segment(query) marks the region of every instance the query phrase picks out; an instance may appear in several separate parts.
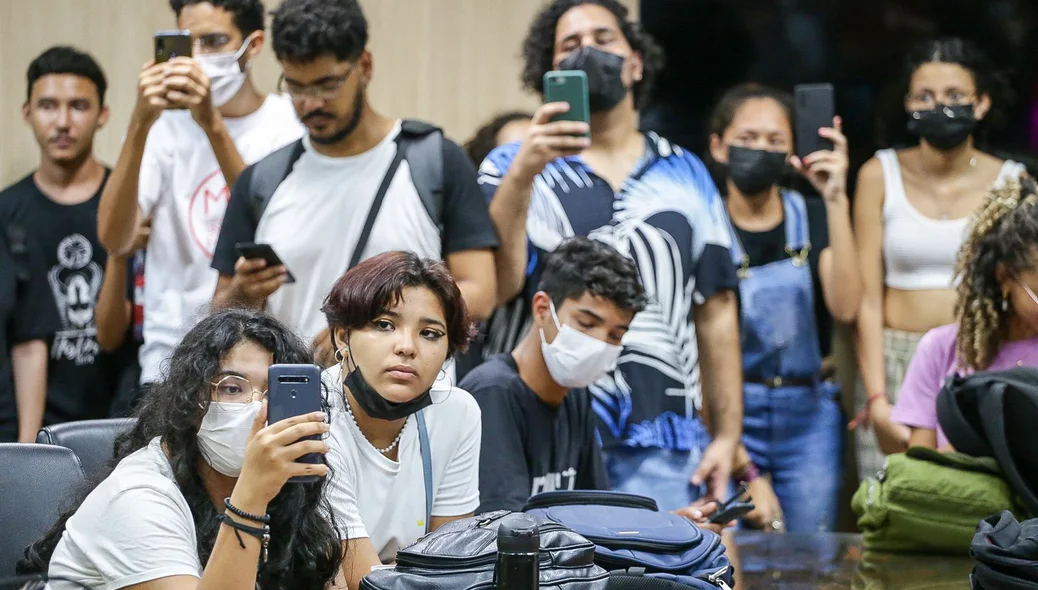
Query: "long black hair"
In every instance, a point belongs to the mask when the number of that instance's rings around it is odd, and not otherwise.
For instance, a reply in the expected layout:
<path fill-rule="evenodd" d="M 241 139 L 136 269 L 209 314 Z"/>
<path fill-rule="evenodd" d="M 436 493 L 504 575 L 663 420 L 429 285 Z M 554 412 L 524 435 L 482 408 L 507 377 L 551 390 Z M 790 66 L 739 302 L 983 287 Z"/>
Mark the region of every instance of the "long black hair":
<path fill-rule="evenodd" d="M 190 507 L 196 530 L 197 551 L 201 563 L 208 563 L 220 525 L 217 509 L 203 483 L 198 466 L 204 463 L 196 438 L 199 427 L 211 401 L 211 383 L 220 369 L 220 361 L 239 343 L 252 342 L 272 353 L 274 363 L 308 364 L 313 362 L 307 346 L 284 325 L 263 313 L 244 310 L 229 310 L 216 313 L 204 319 L 185 335 L 170 357 L 166 377 L 149 389 L 135 413 L 136 423 L 133 429 L 116 441 L 112 469 L 125 457 L 146 447 L 155 437 L 162 440 L 178 487 Z M 267 562 L 260 565 L 257 578 L 259 586 L 267 590 L 323 589 L 337 574 L 343 557 L 340 536 L 323 491 L 327 477 L 315 483 L 294 483 L 285 485 L 269 505 L 271 537 Z M 29 548 L 18 568 L 20 573 L 45 573 L 68 519 L 83 501 L 85 494 L 71 511 L 65 512 L 45 537 Z"/>

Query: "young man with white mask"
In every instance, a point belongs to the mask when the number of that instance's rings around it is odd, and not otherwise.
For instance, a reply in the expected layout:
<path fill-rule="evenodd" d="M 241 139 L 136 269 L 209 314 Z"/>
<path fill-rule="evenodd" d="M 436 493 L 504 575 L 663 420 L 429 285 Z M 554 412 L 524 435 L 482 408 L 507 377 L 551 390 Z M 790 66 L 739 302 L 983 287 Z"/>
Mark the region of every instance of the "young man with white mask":
<path fill-rule="evenodd" d="M 244 168 L 304 134 L 290 101 L 278 95 L 263 96 L 254 86 L 249 69 L 265 41 L 264 6 L 260 0 L 170 0 L 179 29 L 191 31 L 194 57 L 176 57 L 163 64 L 146 63 L 138 79 L 138 98 L 120 156 L 103 193 L 99 207 L 98 230 L 100 240 L 112 254 L 124 254 L 132 247 L 140 222 L 150 216 L 153 222 L 146 260 L 144 342 L 140 351 L 142 385 L 159 380 L 161 365 L 182 335 L 209 306 L 218 276 L 210 265 L 231 190 Z"/>
<path fill-rule="evenodd" d="M 484 425 L 480 459 L 480 513 L 501 509 L 519 511 L 530 496 L 545 491 L 583 489 L 608 489 L 608 480 L 595 430 L 595 417 L 587 387 L 615 367 L 621 348 L 620 343 L 635 315 L 646 307 L 647 298 L 634 263 L 605 243 L 583 238 L 570 238 L 549 255 L 532 304 L 534 325 L 511 353 L 498 354 L 468 374 L 460 386 L 474 396 L 481 408 Z"/>

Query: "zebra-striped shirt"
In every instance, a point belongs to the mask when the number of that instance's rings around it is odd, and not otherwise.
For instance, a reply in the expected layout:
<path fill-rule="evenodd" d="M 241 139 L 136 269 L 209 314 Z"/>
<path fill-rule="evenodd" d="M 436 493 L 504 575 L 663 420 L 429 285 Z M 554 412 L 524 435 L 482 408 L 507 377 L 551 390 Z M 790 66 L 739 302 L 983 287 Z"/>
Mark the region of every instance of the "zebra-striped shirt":
<path fill-rule="evenodd" d="M 578 157 L 554 160 L 535 179 L 526 229 L 530 256 L 526 288 L 520 298 L 496 313 L 487 332 L 486 355 L 510 350 L 530 326 L 529 300 L 536 291 L 542 258 L 566 238 L 579 234 L 608 242 L 634 260 L 651 301 L 647 309 L 636 316 L 625 339 L 617 369 L 590 387 L 594 408 L 601 421 L 599 431 L 606 447 L 622 444 L 683 450 L 693 447 L 701 399 L 697 341 L 692 318 L 693 307 L 720 290 L 734 289 L 737 284 L 723 224 L 724 205 L 705 166 L 695 155 L 651 133 L 646 135 L 647 153 L 617 194 Z M 518 151 L 518 143 L 496 148 L 480 166 L 479 183 L 490 200 Z"/>

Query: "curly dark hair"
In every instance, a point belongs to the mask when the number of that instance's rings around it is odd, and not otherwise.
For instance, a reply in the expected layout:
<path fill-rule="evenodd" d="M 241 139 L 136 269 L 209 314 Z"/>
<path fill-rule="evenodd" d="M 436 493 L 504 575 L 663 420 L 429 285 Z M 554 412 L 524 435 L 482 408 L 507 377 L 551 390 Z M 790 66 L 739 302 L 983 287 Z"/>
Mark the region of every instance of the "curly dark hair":
<path fill-rule="evenodd" d="M 527 112 L 515 111 L 497 115 L 491 120 L 476 131 L 474 135 L 464 144 L 464 149 L 475 166 L 480 166 L 483 161 L 497 145 L 497 136 L 504 127 L 512 122 L 532 119 L 533 115 Z"/>
<path fill-rule="evenodd" d="M 108 467 L 113 468 L 125 457 L 145 447 L 156 437 L 162 439 L 177 485 L 190 507 L 197 533 L 197 549 L 200 562 L 205 564 L 210 557 L 220 525 L 217 509 L 203 483 L 198 467 L 201 456 L 196 436 L 211 399 L 211 383 L 220 368 L 220 361 L 234 346 L 242 342 L 252 342 L 271 352 L 275 363 L 308 364 L 313 362 L 307 346 L 280 322 L 260 312 L 233 309 L 216 313 L 204 319 L 185 335 L 170 357 L 167 376 L 147 392 L 135 413 L 137 420 L 133 429 L 116 440 L 114 458 Z M 271 535 L 268 560 L 260 565 L 257 577 L 258 587 L 281 590 L 307 589 L 322 590 L 337 574 L 343 557 L 340 535 L 323 490 L 327 477 L 318 482 L 286 484 L 269 505 Z M 69 517 L 75 512 L 75 508 L 63 514 L 46 536 L 29 548 L 18 569 L 20 573 L 45 573 Z"/>
<path fill-rule="evenodd" d="M 906 96 L 910 88 L 910 81 L 916 70 L 924 64 L 934 62 L 956 64 L 969 71 L 972 75 L 978 95 L 986 95 L 990 97 L 992 106 L 986 117 L 980 123 L 980 129 L 987 127 L 998 127 L 1004 123 L 1005 112 L 1012 97 L 1012 87 L 1006 76 L 986 54 L 972 41 L 955 37 L 945 37 L 922 42 L 914 46 L 906 55 L 903 71 L 903 83 Z"/>
<path fill-rule="evenodd" d="M 1038 187 L 1033 179 L 1025 178 L 993 189 L 975 216 L 969 235 L 961 247 L 956 267 L 956 276 L 958 281 L 956 313 L 958 320 L 957 345 L 957 358 L 960 368 L 968 370 L 985 370 L 996 356 L 1005 337 L 1009 317 L 1014 313 L 1010 302 L 1006 300 L 996 276 L 996 268 L 1000 263 L 1011 273 L 1017 274 L 1034 268 L 1038 258 Z"/>
<path fill-rule="evenodd" d="M 94 84 L 98 94 L 99 105 L 103 106 L 107 88 L 107 82 L 104 72 L 96 60 L 89 54 L 69 46 L 54 46 L 46 50 L 32 61 L 27 70 L 27 103 L 31 98 L 34 83 L 46 75 L 55 74 L 72 74 L 88 79 Z"/>
<path fill-rule="evenodd" d="M 207 3 L 230 12 L 233 17 L 233 23 L 244 38 L 256 31 L 264 31 L 264 7 L 261 0 L 170 0 L 169 5 L 179 20 L 179 18 L 183 9 L 187 6 L 203 3 Z"/>
<path fill-rule="evenodd" d="M 557 308 L 567 299 L 578 299 L 588 292 L 611 301 L 619 308 L 637 313 L 643 310 L 649 302 L 634 262 L 606 243 L 585 237 L 574 237 L 566 240 L 548 255 L 538 286 L 538 291 L 542 291 L 549 295 Z"/>
<path fill-rule="evenodd" d="M 331 55 L 340 61 L 352 61 L 359 57 L 366 47 L 368 40 L 368 23 L 357 0 L 284 0 L 273 13 L 272 27 L 273 49 L 278 60 L 296 62 L 310 62 L 323 55 Z"/>
<path fill-rule="evenodd" d="M 664 55 L 662 50 L 637 22 L 629 20 L 629 10 L 617 0 L 554 0 L 536 16 L 523 43 L 522 53 L 525 64 L 521 77 L 524 87 L 539 94 L 543 94 L 543 75 L 553 69 L 553 63 L 556 29 L 559 19 L 572 8 L 588 4 L 601 6 L 611 12 L 616 18 L 621 32 L 634 51 L 640 53 L 643 63 L 643 78 L 633 86 L 635 108 L 642 108 L 650 96 L 651 84 L 664 66 Z"/>

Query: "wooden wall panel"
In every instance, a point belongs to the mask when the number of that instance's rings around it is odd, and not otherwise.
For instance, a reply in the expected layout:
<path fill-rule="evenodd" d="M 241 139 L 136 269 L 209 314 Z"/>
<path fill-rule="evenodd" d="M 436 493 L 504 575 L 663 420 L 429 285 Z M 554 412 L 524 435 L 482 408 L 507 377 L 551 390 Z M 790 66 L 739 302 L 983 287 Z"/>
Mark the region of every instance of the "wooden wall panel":
<path fill-rule="evenodd" d="M 443 126 L 452 138 L 461 141 L 493 114 L 508 109 L 535 107 L 537 99 L 523 92 L 518 81 L 520 42 L 531 19 L 542 3 L 534 0 L 360 0 L 368 16 L 375 72 L 370 94 L 375 107 L 389 116 L 422 118 Z M 36 166 L 38 151 L 31 134 L 20 117 L 20 108 L 25 99 L 25 70 L 32 58 L 51 45 L 70 44 L 93 53 L 105 69 L 110 85 L 107 101 L 112 112 L 110 124 L 97 136 L 96 151 L 105 162 L 114 163 L 135 97 L 135 76 L 152 51 L 151 33 L 176 25 L 166 0 L 0 0 L 0 68 L 6 83 L 0 89 L 0 185 L 9 184 Z M 262 90 L 272 90 L 280 70 L 267 47 L 254 66 L 257 83 Z M 269 8 L 276 6 L 276 0 L 266 0 Z M 638 0 L 627 0 L 628 5 L 636 5 Z"/>

